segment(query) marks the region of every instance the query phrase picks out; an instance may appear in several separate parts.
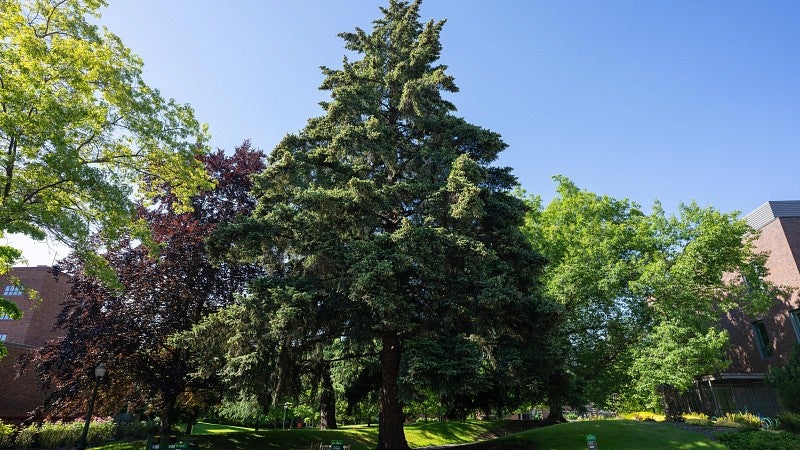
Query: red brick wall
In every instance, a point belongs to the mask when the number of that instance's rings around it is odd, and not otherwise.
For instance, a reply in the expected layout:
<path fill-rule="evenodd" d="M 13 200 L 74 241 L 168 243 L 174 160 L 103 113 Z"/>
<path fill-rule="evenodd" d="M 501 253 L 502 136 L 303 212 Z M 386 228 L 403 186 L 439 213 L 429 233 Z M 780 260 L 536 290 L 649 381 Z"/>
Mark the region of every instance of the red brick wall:
<path fill-rule="evenodd" d="M 721 321 L 729 332 L 733 346 L 729 353 L 732 363 L 727 372 L 740 373 L 766 373 L 771 366 L 782 364 L 797 342 L 797 337 L 788 314 L 790 310 L 800 307 L 800 294 L 796 293 L 788 299 L 777 299 L 773 307 L 761 317 L 747 317 L 740 311 L 733 311 Z M 768 279 L 778 285 L 800 288 L 800 270 L 798 269 L 800 260 L 800 218 L 778 218 L 763 228 L 756 243 L 756 248 L 760 251 L 770 251 L 766 265 L 770 272 Z M 752 321 L 762 319 L 774 351 L 772 357 L 763 358 L 760 354 L 755 342 Z"/>
<path fill-rule="evenodd" d="M 39 300 L 30 300 L 26 295 L 5 297 L 17 303 L 23 313 L 21 320 L 0 320 L 0 334 L 7 334 L 6 344 L 9 354 L 0 361 L 0 419 L 17 420 L 27 417 L 28 412 L 43 404 L 45 395 L 40 389 L 39 381 L 32 371 L 28 371 L 18 378 L 16 364 L 19 356 L 32 349 L 41 346 L 50 340 L 59 338 L 63 334 L 53 330 L 55 320 L 61 309 L 61 303 L 66 300 L 70 288 L 68 276 L 62 274 L 57 277 L 53 275 L 50 267 L 41 266 L 37 267 L 18 267 L 12 269 L 11 274 L 19 279 L 28 288 L 36 290 L 39 294 Z M 9 283 L 4 279 L 0 279 L 0 290 Z"/>

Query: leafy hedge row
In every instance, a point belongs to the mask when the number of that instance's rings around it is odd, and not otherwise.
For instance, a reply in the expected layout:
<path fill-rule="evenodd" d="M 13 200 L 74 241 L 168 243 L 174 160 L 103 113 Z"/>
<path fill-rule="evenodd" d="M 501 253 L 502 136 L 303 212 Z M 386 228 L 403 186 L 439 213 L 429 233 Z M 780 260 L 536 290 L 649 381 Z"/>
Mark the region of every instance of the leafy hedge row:
<path fill-rule="evenodd" d="M 85 422 L 79 420 L 71 422 L 46 422 L 40 425 L 30 425 L 26 427 L 16 427 L 0 422 L 0 449 L 26 449 L 30 447 L 40 447 L 46 449 L 53 449 L 59 447 L 70 447 L 75 445 L 79 442 Z M 117 431 L 114 423 L 109 419 L 102 419 L 96 418 L 91 422 L 87 438 L 87 442 L 92 445 L 99 445 L 114 437 Z"/>

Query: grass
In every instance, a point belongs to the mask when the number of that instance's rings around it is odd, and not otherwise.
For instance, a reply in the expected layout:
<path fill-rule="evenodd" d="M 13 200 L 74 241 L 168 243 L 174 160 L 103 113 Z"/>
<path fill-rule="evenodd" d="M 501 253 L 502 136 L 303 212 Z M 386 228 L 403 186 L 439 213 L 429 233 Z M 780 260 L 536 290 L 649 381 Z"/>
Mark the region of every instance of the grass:
<path fill-rule="evenodd" d="M 498 428 L 504 423 L 501 421 L 467 421 L 463 422 L 441 422 L 419 423 L 411 425 L 407 425 L 404 429 L 406 438 L 412 448 L 452 444 L 475 442 L 482 435 Z"/>
<path fill-rule="evenodd" d="M 595 421 L 581 421 L 540 428 L 502 438 L 497 442 L 509 444 L 509 448 L 533 447 L 539 450 L 553 449 L 562 450 L 583 450 L 587 448 L 586 435 L 596 435 L 598 448 L 605 450 L 665 449 L 698 450 L 721 450 L 729 448 L 700 434 L 663 423 L 622 420 L 597 420 Z M 503 448 L 502 446 L 486 448 Z"/>
<path fill-rule="evenodd" d="M 586 435 L 592 434 L 597 437 L 598 447 L 604 450 L 668 449 L 699 450 L 723 450 L 727 447 L 700 434 L 662 423 L 621 420 L 600 420 L 575 422 L 540 428 L 470 447 L 479 450 L 530 449 L 583 450 L 587 448 Z M 194 426 L 200 449 L 209 450 L 227 449 L 232 450 L 288 450 L 308 448 L 310 444 L 317 442 L 327 443 L 335 439 L 340 439 L 351 445 L 352 450 L 373 450 L 377 443 L 377 427 L 350 426 L 335 430 L 304 429 L 300 430 L 271 430 L 255 432 L 252 428 L 246 428 L 202 423 Z M 483 422 L 469 421 L 407 425 L 404 433 L 412 448 L 450 444 L 475 442 L 483 434 L 501 427 L 503 422 Z M 140 450 L 144 447 L 142 441 L 133 443 L 113 444 L 96 448 L 104 450 Z"/>

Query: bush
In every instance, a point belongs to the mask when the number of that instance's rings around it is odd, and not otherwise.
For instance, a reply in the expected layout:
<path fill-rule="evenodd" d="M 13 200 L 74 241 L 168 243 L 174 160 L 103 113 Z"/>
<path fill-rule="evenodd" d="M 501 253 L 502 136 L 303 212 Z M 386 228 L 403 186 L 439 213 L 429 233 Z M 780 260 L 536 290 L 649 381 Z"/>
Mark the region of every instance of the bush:
<path fill-rule="evenodd" d="M 128 421 L 117 423 L 115 429 L 115 436 L 119 439 L 131 440 L 134 439 L 143 439 L 156 428 L 156 424 L 152 421 Z"/>
<path fill-rule="evenodd" d="M 646 421 L 664 421 L 664 415 L 645 411 L 639 411 L 635 412 L 626 413 L 621 415 L 622 418 L 627 420 Z"/>
<path fill-rule="evenodd" d="M 62 447 L 71 446 L 77 444 L 80 438 L 82 430 L 82 426 L 78 422 L 68 423 L 63 423 L 59 421 L 54 423 L 46 422 L 42 424 L 38 431 L 37 439 L 40 446 L 46 449 L 52 449 L 58 447 Z"/>
<path fill-rule="evenodd" d="M 33 446 L 34 442 L 34 439 L 38 432 L 38 428 L 34 425 L 29 426 L 18 430 L 15 436 L 14 441 L 14 448 L 19 449 L 27 449 Z"/>
<path fill-rule="evenodd" d="M 769 373 L 766 379 L 768 383 L 774 386 L 784 406 L 791 412 L 800 413 L 800 383 L 796 383 L 800 376 L 800 345 L 795 345 L 793 350 L 785 365 L 771 368 Z"/>
<path fill-rule="evenodd" d="M 94 418 L 90 425 L 87 437 L 87 443 L 91 445 L 100 445 L 113 438 L 115 434 L 115 425 L 111 418 Z M 83 426 L 81 424 L 81 432 Z"/>
<path fill-rule="evenodd" d="M 719 441 L 731 448 L 737 450 L 795 450 L 800 448 L 800 437 L 794 435 L 786 432 L 760 431 L 748 431 L 744 432 L 724 433 L 718 436 Z"/>
<path fill-rule="evenodd" d="M 800 434 L 800 414 L 789 412 L 783 412 L 778 415 L 778 419 L 780 426 L 780 428 L 791 433 Z"/>
<path fill-rule="evenodd" d="M 702 413 L 686 413 L 682 416 L 686 424 L 699 425 L 710 425 L 711 422 L 708 416 Z"/>
<path fill-rule="evenodd" d="M 4 423 L 0 420 L 0 449 L 6 449 L 11 448 L 13 441 L 13 437 L 14 429 L 12 425 Z"/>
<path fill-rule="evenodd" d="M 726 414 L 718 418 L 714 421 L 714 425 L 727 427 L 738 428 L 743 431 L 755 431 L 760 429 L 762 424 L 759 417 L 750 413 L 726 413 Z"/>

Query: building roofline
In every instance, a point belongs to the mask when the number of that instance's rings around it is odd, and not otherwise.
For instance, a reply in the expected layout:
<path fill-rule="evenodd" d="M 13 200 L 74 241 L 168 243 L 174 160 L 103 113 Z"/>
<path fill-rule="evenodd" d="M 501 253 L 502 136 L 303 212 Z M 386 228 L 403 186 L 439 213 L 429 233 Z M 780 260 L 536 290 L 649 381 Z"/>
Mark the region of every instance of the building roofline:
<path fill-rule="evenodd" d="M 761 229 L 776 219 L 786 217 L 800 217 L 800 200 L 790 200 L 786 201 L 769 201 L 764 203 L 754 210 L 744 216 L 743 219 L 747 222 L 749 226 L 756 230 Z"/>

